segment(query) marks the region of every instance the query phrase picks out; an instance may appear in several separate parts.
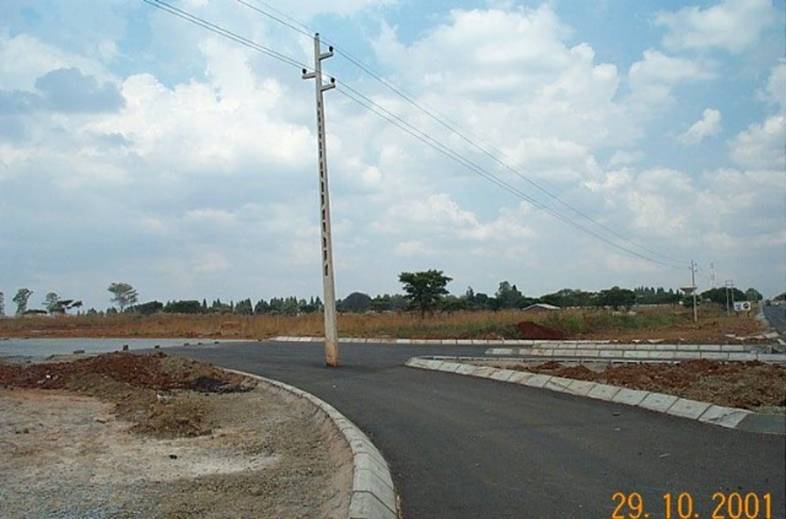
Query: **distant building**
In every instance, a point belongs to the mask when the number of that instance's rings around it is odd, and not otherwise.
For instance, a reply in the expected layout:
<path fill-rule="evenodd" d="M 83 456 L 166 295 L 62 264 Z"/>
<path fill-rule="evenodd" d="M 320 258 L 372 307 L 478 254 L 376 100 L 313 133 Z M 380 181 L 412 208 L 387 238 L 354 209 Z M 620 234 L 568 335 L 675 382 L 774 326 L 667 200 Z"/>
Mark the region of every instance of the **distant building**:
<path fill-rule="evenodd" d="M 527 306 L 521 310 L 527 312 L 542 312 L 557 311 L 561 309 L 561 308 L 557 306 L 544 303 L 538 303 Z"/>

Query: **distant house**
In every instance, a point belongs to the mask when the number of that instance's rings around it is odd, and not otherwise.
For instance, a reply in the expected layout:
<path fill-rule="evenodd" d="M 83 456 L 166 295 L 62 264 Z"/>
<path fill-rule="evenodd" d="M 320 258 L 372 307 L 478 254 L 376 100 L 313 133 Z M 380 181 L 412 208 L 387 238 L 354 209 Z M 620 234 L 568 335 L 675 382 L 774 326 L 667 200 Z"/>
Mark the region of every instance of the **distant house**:
<path fill-rule="evenodd" d="M 556 311 L 560 310 L 560 307 L 544 303 L 537 303 L 528 306 L 522 309 L 522 311 L 527 312 L 543 312 Z"/>

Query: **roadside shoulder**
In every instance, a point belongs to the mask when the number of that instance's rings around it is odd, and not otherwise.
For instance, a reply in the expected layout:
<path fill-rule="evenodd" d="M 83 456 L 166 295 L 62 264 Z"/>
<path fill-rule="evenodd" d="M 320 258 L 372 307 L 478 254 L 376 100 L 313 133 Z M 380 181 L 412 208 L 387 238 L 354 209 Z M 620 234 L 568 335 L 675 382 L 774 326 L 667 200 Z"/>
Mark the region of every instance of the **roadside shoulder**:
<path fill-rule="evenodd" d="M 352 451 L 353 459 L 353 480 L 350 501 L 348 519 L 396 519 L 399 515 L 398 499 L 388 465 L 380 452 L 367 436 L 353 423 L 332 406 L 308 392 L 279 381 L 237 370 L 225 369 L 226 371 L 255 379 L 269 386 L 282 394 L 286 398 L 297 398 L 309 400 L 317 409 L 317 418 L 330 423 L 344 438 Z"/>

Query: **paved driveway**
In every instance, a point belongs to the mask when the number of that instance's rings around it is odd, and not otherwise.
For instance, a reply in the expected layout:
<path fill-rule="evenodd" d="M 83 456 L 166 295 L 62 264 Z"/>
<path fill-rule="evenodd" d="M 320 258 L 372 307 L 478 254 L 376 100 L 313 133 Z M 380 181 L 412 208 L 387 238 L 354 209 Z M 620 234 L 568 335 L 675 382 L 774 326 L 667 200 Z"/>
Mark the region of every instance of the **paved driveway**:
<path fill-rule="evenodd" d="M 724 429 L 630 407 L 493 381 L 406 368 L 401 363 L 415 354 L 483 354 L 483 347 L 352 344 L 342 345 L 342 368 L 323 368 L 321 343 L 253 343 L 171 349 L 170 352 L 282 380 L 315 394 L 340 410 L 369 435 L 390 463 L 406 518 L 610 518 L 613 511 L 612 494 L 617 491 L 642 493 L 650 517 L 664 517 L 662 493 L 690 492 L 701 518 L 710 518 L 713 492 L 772 492 L 776 508 L 775 517 L 785 517 L 786 438 Z"/>

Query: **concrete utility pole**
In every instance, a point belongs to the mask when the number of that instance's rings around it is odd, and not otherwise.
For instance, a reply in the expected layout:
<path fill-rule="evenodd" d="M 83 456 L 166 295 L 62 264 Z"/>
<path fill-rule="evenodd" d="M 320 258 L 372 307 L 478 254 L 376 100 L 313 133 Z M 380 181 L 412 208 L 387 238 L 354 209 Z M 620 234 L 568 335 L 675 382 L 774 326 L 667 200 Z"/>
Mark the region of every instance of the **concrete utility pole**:
<path fill-rule="evenodd" d="M 726 280 L 725 284 L 726 306 L 727 311 L 727 315 L 730 315 L 732 310 L 733 304 L 733 280 Z"/>
<path fill-rule="evenodd" d="M 693 311 L 693 321 L 697 322 L 698 318 L 697 313 L 697 294 L 696 296 L 697 289 L 695 281 L 696 263 L 691 259 L 691 271 L 692 279 L 691 283 L 692 287 Z"/>
<path fill-rule="evenodd" d="M 320 40 L 318 32 L 314 37 L 314 70 L 310 72 L 303 68 L 302 79 L 315 79 L 316 105 L 318 140 L 318 156 L 321 211 L 320 215 L 321 227 L 322 270 L 324 293 L 325 362 L 328 366 L 337 367 L 339 358 L 337 329 L 335 291 L 332 252 L 329 194 L 326 147 L 323 93 L 335 87 L 335 79 L 331 78 L 330 83 L 323 84 L 321 61 L 333 56 L 332 46 L 327 53 L 322 53 Z"/>

